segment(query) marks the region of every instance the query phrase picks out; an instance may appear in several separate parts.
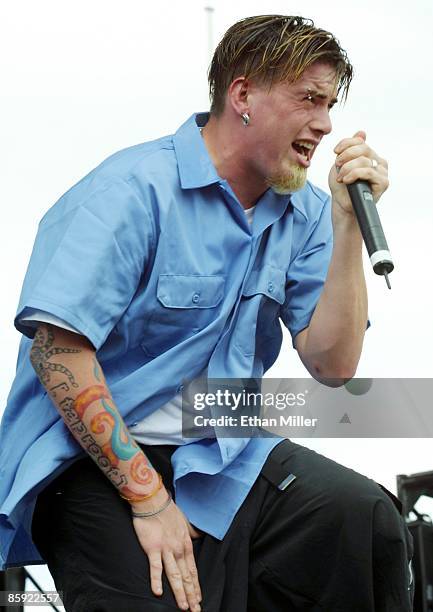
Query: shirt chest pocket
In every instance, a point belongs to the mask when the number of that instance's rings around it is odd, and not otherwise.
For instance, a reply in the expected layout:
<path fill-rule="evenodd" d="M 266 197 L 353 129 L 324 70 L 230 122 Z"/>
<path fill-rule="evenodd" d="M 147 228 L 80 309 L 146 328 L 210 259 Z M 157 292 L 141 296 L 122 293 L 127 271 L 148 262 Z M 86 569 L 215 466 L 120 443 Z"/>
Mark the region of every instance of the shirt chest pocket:
<path fill-rule="evenodd" d="M 285 301 L 285 293 L 286 275 L 285 271 L 266 264 L 257 269 L 252 270 L 245 284 L 242 295 L 242 328 L 237 335 L 236 343 L 245 355 L 257 355 L 270 347 L 269 341 L 274 340 L 280 341 L 281 335 L 281 329 L 279 321 L 279 311 L 281 306 Z"/>
<path fill-rule="evenodd" d="M 244 296 L 252 296 L 260 294 L 270 299 L 273 304 L 283 304 L 285 300 L 285 288 L 286 276 L 285 271 L 266 264 L 257 269 L 252 270 L 245 285 L 243 293 Z"/>
<path fill-rule="evenodd" d="M 147 324 L 142 342 L 142 346 L 149 355 L 156 356 L 178 344 L 202 330 L 217 318 L 220 312 L 224 295 L 225 277 L 221 275 L 160 274 L 157 282 L 155 305 Z"/>

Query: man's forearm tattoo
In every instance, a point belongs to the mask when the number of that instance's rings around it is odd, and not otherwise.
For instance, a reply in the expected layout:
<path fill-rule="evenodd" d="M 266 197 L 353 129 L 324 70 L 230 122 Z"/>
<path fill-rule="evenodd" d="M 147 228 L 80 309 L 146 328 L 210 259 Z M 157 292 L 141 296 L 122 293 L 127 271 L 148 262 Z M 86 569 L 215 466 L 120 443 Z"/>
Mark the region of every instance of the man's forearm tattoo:
<path fill-rule="evenodd" d="M 102 385 L 93 385 L 80 392 L 77 396 L 74 401 L 74 407 L 78 414 L 80 418 L 82 418 L 87 408 L 94 402 L 100 399 L 105 398 L 109 399 L 110 395 L 107 388 Z"/>
<path fill-rule="evenodd" d="M 71 431 L 110 479 L 119 489 L 121 493 L 127 497 L 138 496 L 144 492 L 135 490 L 129 486 L 129 480 L 125 474 L 121 474 L 118 468 L 120 460 L 127 461 L 132 460 L 129 470 L 130 481 L 142 485 L 153 485 L 155 478 L 155 472 L 152 466 L 147 460 L 123 423 L 121 417 L 109 404 L 107 400 L 111 399 L 107 389 L 102 385 L 93 385 L 80 393 L 75 399 L 65 398 L 60 404 L 66 422 Z M 98 444 L 92 436 L 83 422 L 83 418 L 88 407 L 99 400 L 104 410 L 94 415 L 90 422 L 91 433 L 102 434 L 108 429 L 112 430 L 110 437 L 104 444 Z"/>
<path fill-rule="evenodd" d="M 118 459 L 127 461 L 133 457 L 139 449 L 137 444 L 124 425 L 119 414 L 111 408 L 106 399 L 111 399 L 107 389 L 102 385 L 93 385 L 80 393 L 76 398 L 74 402 L 74 408 L 79 417 L 82 419 L 87 408 L 96 401 L 100 400 L 104 409 L 92 418 L 91 423 L 91 428 L 94 433 L 104 433 L 105 430 L 104 423 L 109 424 L 112 429 L 112 433 L 110 441 L 111 445 L 111 454 Z"/>
<path fill-rule="evenodd" d="M 152 489 L 153 489 L 155 477 L 155 472 L 150 464 L 142 453 L 138 453 L 133 460 L 130 471 L 130 475 L 133 481 L 141 485 L 150 485 L 153 483 Z M 128 484 L 120 488 L 121 493 L 128 498 L 132 498 L 143 495 L 143 491 L 137 491 Z"/>
<path fill-rule="evenodd" d="M 50 372 L 59 372 L 66 375 L 70 383 L 74 387 L 78 387 L 74 377 L 69 369 L 58 363 L 50 363 L 48 360 L 54 355 L 65 353 L 81 353 L 80 349 L 53 347 L 54 337 L 51 325 L 47 324 L 46 327 L 47 332 L 46 335 L 40 326 L 36 332 L 30 354 L 30 359 L 34 369 L 42 384 L 45 386 L 51 381 Z"/>
<path fill-rule="evenodd" d="M 121 460 L 127 461 L 135 455 L 139 449 L 137 444 L 128 431 L 121 420 L 120 415 L 114 411 L 103 398 L 101 402 L 107 414 L 112 417 L 114 423 L 112 431 L 111 443 L 113 451 L 117 457 Z"/>
<path fill-rule="evenodd" d="M 57 397 L 57 392 L 63 391 L 68 393 L 69 389 L 68 385 L 64 382 L 63 382 L 59 384 L 58 384 L 53 387 L 52 386 L 49 390 L 52 396 L 55 398 Z"/>
<path fill-rule="evenodd" d="M 47 325 L 43 328 L 38 328 L 31 352 L 31 362 L 40 380 L 56 401 L 66 424 L 75 438 L 87 452 L 111 481 L 125 497 L 143 496 L 143 491 L 135 491 L 130 485 L 134 483 L 152 490 L 156 480 L 156 473 L 125 426 L 119 412 L 111 405 L 112 399 L 108 389 L 104 383 L 104 376 L 96 357 L 93 357 L 93 375 L 98 383 L 81 390 L 75 398 L 69 395 L 70 387 L 79 388 L 80 386 L 70 369 L 61 364 L 47 361 L 53 356 L 62 353 L 82 353 L 80 349 L 53 347 L 54 339 L 53 326 Z M 53 386 L 49 388 L 50 374 L 55 372 L 65 375 L 69 382 L 53 380 Z M 85 422 L 84 421 L 88 408 L 99 404 L 102 409 Z M 110 436 L 104 441 L 97 440 L 92 434 L 102 435 L 106 433 Z M 121 470 L 120 461 L 127 462 Z"/>
<path fill-rule="evenodd" d="M 101 447 L 95 440 L 90 433 L 80 417 L 74 407 L 74 398 L 67 397 L 58 404 L 63 413 L 65 422 L 75 437 L 81 441 L 84 448 L 116 487 L 126 486 L 128 482 L 127 477 L 119 471 L 116 465 L 111 462 L 110 457 L 106 456 Z"/>
<path fill-rule="evenodd" d="M 154 477 L 154 474 L 150 466 L 149 462 L 145 458 L 144 454 L 140 453 L 135 456 L 132 462 L 131 469 L 131 475 L 134 481 L 140 484 L 147 485 L 151 484 Z"/>

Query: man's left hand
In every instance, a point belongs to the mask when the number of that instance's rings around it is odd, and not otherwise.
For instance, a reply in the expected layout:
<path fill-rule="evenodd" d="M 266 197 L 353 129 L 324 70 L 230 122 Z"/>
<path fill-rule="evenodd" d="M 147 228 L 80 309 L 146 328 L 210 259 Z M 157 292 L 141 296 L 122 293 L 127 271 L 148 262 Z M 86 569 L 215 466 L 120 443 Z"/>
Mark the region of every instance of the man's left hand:
<path fill-rule="evenodd" d="M 389 185 L 388 176 L 388 162 L 376 154 L 366 143 L 366 133 L 359 130 L 353 137 L 341 140 L 334 149 L 337 156 L 335 162 L 330 171 L 328 180 L 333 202 L 333 216 L 343 213 L 354 215 L 354 210 L 346 186 L 360 179 L 369 181 L 372 191 L 374 200 L 376 204 Z"/>

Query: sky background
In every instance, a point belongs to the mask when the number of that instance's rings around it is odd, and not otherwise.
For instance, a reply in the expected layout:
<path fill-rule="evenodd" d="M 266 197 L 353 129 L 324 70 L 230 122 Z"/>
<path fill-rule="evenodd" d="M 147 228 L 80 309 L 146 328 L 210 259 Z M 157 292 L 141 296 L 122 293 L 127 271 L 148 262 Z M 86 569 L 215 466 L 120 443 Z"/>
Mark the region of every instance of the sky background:
<path fill-rule="evenodd" d="M 251 0 L 185 1 L 159 0 L 158 4 L 135 0 L 77 0 L 73 3 L 62 0 L 26 1 L 3 3 L 0 12 L 1 133 L 0 164 L 2 298 L 0 308 L 1 357 L 0 404 L 1 415 L 14 374 L 19 337 L 12 324 L 25 271 L 40 218 L 62 193 L 115 150 L 174 132 L 193 112 L 209 109 L 206 74 L 212 48 L 231 24 L 244 16 L 270 13 L 297 14 L 314 19 L 316 25 L 336 34 L 355 68 L 355 76 L 346 106 L 338 106 L 332 111 L 334 130 L 317 149 L 308 179 L 327 190 L 327 175 L 334 160 L 333 147 L 342 138 L 364 129 L 371 147 L 388 160 L 391 186 L 380 202 L 380 214 L 395 265 L 389 292 L 383 279 L 373 274 L 367 259 L 365 267 L 369 292 L 369 311 L 372 327 L 367 333 L 357 377 L 423 378 L 433 376 L 433 343 L 431 273 L 433 216 L 430 193 L 433 91 L 432 80 L 432 0 L 346 2 Z M 431 439 L 365 440 L 304 439 L 300 442 L 377 480 L 395 491 L 395 474 L 432 470 Z M 289 378 L 307 375 L 286 334 L 284 348 L 269 376 Z M 213 6 L 211 29 L 205 6 Z"/>

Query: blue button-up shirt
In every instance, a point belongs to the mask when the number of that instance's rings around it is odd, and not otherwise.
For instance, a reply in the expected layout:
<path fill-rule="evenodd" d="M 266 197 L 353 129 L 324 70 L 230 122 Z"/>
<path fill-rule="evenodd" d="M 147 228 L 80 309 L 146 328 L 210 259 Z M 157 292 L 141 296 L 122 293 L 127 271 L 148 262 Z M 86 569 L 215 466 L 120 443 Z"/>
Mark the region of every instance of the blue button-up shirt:
<path fill-rule="evenodd" d="M 70 433 L 36 376 L 28 358 L 34 329 L 20 319 L 37 309 L 61 318 L 89 338 L 95 348 L 115 403 L 128 426 L 155 411 L 174 396 L 185 380 L 191 380 L 207 368 L 209 378 L 238 378 L 261 377 L 279 355 L 282 339 L 280 319 L 294 336 L 308 325 L 325 280 L 332 248 L 332 231 L 329 196 L 309 183 L 290 198 L 267 190 L 257 203 L 252 228 L 248 224 L 243 208 L 227 181 L 218 177 L 198 128 L 207 120 L 206 114 L 193 115 L 174 135 L 123 150 L 111 156 L 63 195 L 41 220 L 14 323 L 22 335 L 16 373 L 0 429 L 0 559 L 2 567 L 42 562 L 29 534 L 37 494 L 45 485 L 84 453 Z M 172 456 L 177 504 L 195 526 L 222 540 L 269 454 L 281 437 L 265 438 L 223 438 L 200 440 L 178 448 Z"/>

